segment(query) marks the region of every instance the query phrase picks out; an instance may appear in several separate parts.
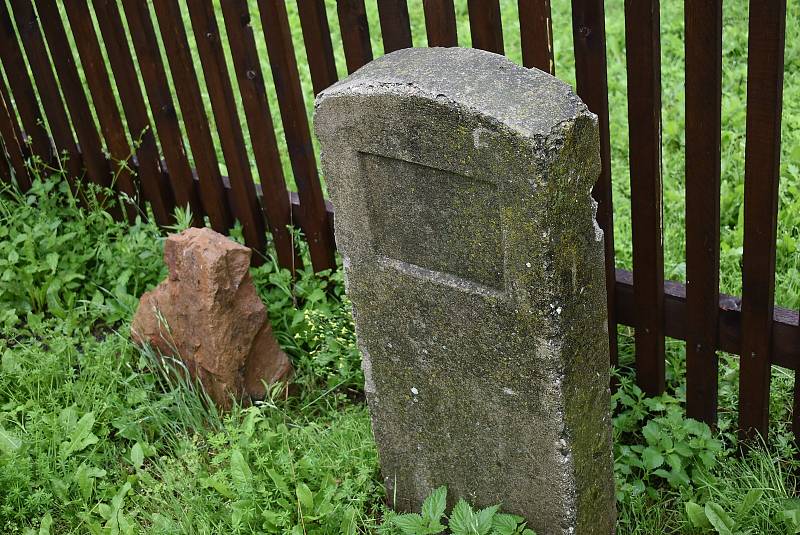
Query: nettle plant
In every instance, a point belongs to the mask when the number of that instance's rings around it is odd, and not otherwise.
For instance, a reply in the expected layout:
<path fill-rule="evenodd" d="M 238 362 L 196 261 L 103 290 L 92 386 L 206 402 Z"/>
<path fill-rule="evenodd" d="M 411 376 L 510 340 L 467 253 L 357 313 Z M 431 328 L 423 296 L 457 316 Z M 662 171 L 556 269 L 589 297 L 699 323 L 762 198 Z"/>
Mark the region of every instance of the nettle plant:
<path fill-rule="evenodd" d="M 666 484 L 675 490 L 700 484 L 702 479 L 714 466 L 723 447 L 722 441 L 716 438 L 707 424 L 689 418 L 685 418 L 678 399 L 666 394 L 652 398 L 646 398 L 642 391 L 628 378 L 622 376 L 619 388 L 612 397 L 612 408 L 615 414 L 614 420 L 615 466 L 618 500 L 622 500 L 627 495 L 646 493 L 655 499 L 658 493 L 658 488 Z"/>
<path fill-rule="evenodd" d="M 532 529 L 526 527 L 524 519 L 519 516 L 499 512 L 500 506 L 494 505 L 477 511 L 462 498 L 453 507 L 449 515 L 445 515 L 447 492 L 446 486 L 441 486 L 432 492 L 423 502 L 421 513 L 413 513 L 399 514 L 391 512 L 386 515 L 386 524 L 395 528 L 404 535 L 425 535 L 442 533 L 446 530 L 453 535 L 537 535 Z"/>

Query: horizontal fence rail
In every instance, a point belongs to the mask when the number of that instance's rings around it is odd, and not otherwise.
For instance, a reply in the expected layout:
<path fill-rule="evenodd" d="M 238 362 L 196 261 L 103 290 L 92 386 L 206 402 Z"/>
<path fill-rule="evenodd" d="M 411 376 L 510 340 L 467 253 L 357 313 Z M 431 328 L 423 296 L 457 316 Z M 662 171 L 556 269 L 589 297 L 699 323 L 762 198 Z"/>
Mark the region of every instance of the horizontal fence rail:
<path fill-rule="evenodd" d="M 39 164 L 62 169 L 72 188 L 81 193 L 87 182 L 109 187 L 135 202 L 111 203 L 112 216 L 131 219 L 149 207 L 158 225 L 173 223 L 175 207 L 190 209 L 198 226 L 207 220 L 214 229 L 227 233 L 238 220 L 247 244 L 263 255 L 273 246 L 280 266 L 295 271 L 302 263 L 289 226 L 303 230 L 315 271 L 336 268 L 332 208 L 325 198 L 307 112 L 307 100 L 373 59 L 381 48 L 386 53 L 413 45 L 412 18 L 406 0 L 380 0 L 372 27 L 366 0 L 304 0 L 287 8 L 285 0 L 234 0 L 185 2 L 181 0 L 79 0 L 61 5 L 41 0 L 0 1 L 0 180 L 27 190 Z M 618 364 L 618 325 L 634 327 L 636 380 L 647 394 L 659 394 L 665 388 L 665 337 L 686 341 L 688 415 L 715 425 L 718 407 L 718 350 L 741 356 L 739 424 L 742 439 L 767 434 L 771 365 L 800 371 L 798 312 L 774 306 L 777 205 L 786 0 L 750 2 L 742 298 L 719 294 L 722 1 L 685 1 L 686 113 L 693 118 L 686 124 L 686 285 L 664 279 L 661 162 L 661 107 L 660 9 L 659 0 L 625 0 L 625 25 L 628 101 L 633 272 L 616 269 L 615 260 L 606 38 L 604 0 L 571 0 L 576 92 L 599 118 L 601 171 L 592 193 L 598 203 L 597 220 L 605 235 L 605 261 L 611 364 Z M 519 52 L 524 65 L 555 73 L 551 0 L 518 0 Z M 465 3 L 471 46 L 502 54 L 508 52 L 513 40 L 504 36 L 499 0 Z M 428 46 L 459 46 L 458 12 L 454 0 L 424 0 L 424 40 Z M 796 381 L 793 426 L 800 434 L 800 382 Z M 301 72 L 307 68 L 311 81 L 306 94 Z M 300 27 L 294 32 L 289 17 L 296 17 Z M 334 50 L 344 51 L 339 66 Z"/>

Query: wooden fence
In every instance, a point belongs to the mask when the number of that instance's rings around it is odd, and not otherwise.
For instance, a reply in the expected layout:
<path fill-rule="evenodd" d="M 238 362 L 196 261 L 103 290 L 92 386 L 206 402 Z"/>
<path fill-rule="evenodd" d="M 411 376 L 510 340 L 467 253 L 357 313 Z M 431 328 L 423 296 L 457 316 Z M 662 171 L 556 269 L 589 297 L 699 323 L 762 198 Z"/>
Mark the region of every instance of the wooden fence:
<path fill-rule="evenodd" d="M 0 76 L 0 132 L 8 165 L 0 165 L 0 179 L 29 187 L 26 159 L 34 156 L 55 166 L 63 154 L 68 178 L 84 175 L 97 184 L 112 186 L 130 196 L 148 201 L 158 224 L 169 224 L 174 207 L 189 205 L 198 219 L 207 216 L 215 230 L 227 231 L 235 219 L 242 223 L 246 244 L 262 252 L 266 247 L 266 231 L 271 232 L 280 265 L 291 268 L 299 261 L 286 225 L 300 226 L 308 241 L 315 270 L 335 267 L 331 209 L 324 200 L 296 61 L 307 61 L 315 94 L 337 81 L 337 71 L 324 0 L 297 1 L 306 50 L 294 50 L 285 0 L 259 0 L 253 13 L 247 0 L 222 0 L 219 17 L 210 0 L 186 2 L 191 24 L 184 25 L 178 0 L 154 0 L 154 18 L 143 0 L 91 0 L 102 40 L 98 39 L 86 0 L 70 0 L 64 25 L 56 1 L 10 0 L 11 10 L 0 0 L 0 56 L 8 87 Z M 599 204 L 597 219 L 605 234 L 611 358 L 616 363 L 618 323 L 634 327 L 637 381 L 648 394 L 659 394 L 665 387 L 665 335 L 686 341 L 688 415 L 714 424 L 717 416 L 718 350 L 741 355 L 739 410 L 741 435 L 767 434 L 771 364 L 797 371 L 800 336 L 797 311 L 774 307 L 777 202 L 786 0 L 763 0 L 750 2 L 747 98 L 743 298 L 719 294 L 722 0 L 685 0 L 686 93 L 686 199 L 686 285 L 664 280 L 662 233 L 660 36 L 658 0 L 629 0 L 625 2 L 634 272 L 615 269 L 604 9 L 603 0 L 572 0 L 576 91 L 600 120 L 602 171 L 593 193 Z M 518 0 L 523 64 L 554 72 L 550 0 Z M 373 59 L 364 0 L 339 0 L 336 6 L 348 73 Z M 499 0 L 468 0 L 472 46 L 503 54 L 504 46 Z M 406 0 L 377 0 L 385 52 L 413 45 Z M 429 46 L 457 46 L 457 26 L 453 0 L 424 0 L 425 25 Z M 297 193 L 288 192 L 260 67 L 269 61 Z M 241 99 L 260 184 L 255 184 L 236 101 Z M 197 74 L 202 75 L 211 103 L 215 132 L 206 113 Z M 187 32 L 194 33 L 202 71 L 196 73 Z M 66 34 L 72 31 L 85 80 L 84 86 Z M 800 385 L 797 381 L 793 425 L 800 432 Z M 213 139 L 219 139 L 228 176 L 222 176 Z M 230 51 L 239 94 L 234 92 L 224 47 Z M 249 17 L 260 17 L 264 35 L 254 35 Z M 265 40 L 268 58 L 259 57 L 256 40 Z M 128 160 L 132 151 L 136 157 L 128 170 L 111 163 Z M 169 79 L 183 116 L 179 121 Z M 223 23 L 227 39 L 222 40 L 219 25 Z M 95 110 L 100 129 L 90 119 Z"/>

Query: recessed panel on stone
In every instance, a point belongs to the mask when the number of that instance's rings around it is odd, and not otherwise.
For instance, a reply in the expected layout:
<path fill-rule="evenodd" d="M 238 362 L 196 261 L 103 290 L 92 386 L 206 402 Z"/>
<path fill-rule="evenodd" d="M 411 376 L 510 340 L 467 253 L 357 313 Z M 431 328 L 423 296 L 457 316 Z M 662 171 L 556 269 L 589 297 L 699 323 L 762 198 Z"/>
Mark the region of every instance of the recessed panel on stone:
<path fill-rule="evenodd" d="M 503 289 L 503 270 L 502 239 L 498 193 L 496 184 L 421 164 L 369 153 L 359 152 L 364 187 L 373 193 L 374 201 L 368 206 L 373 245 L 376 253 L 390 260 L 386 265 L 398 265 L 396 261 L 409 265 L 407 271 L 415 267 L 450 275 L 494 289 Z"/>

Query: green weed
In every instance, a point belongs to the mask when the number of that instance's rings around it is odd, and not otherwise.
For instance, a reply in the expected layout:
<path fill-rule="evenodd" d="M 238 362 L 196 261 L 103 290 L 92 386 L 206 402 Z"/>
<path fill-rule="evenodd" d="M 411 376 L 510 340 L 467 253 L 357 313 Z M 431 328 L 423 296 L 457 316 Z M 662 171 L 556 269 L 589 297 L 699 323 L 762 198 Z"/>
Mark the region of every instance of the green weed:
<path fill-rule="evenodd" d="M 452 509 L 449 515 L 445 516 L 447 493 L 446 485 L 433 490 L 423 502 L 420 513 L 410 513 L 400 514 L 391 512 L 386 515 L 384 527 L 390 532 L 399 532 L 405 535 L 429 535 L 441 533 L 448 529 L 452 535 L 536 535 L 534 531 L 526 527 L 526 523 L 521 516 L 501 513 L 499 504 L 476 511 L 465 499 L 460 499 Z M 446 521 L 447 525 L 442 524 Z"/>

